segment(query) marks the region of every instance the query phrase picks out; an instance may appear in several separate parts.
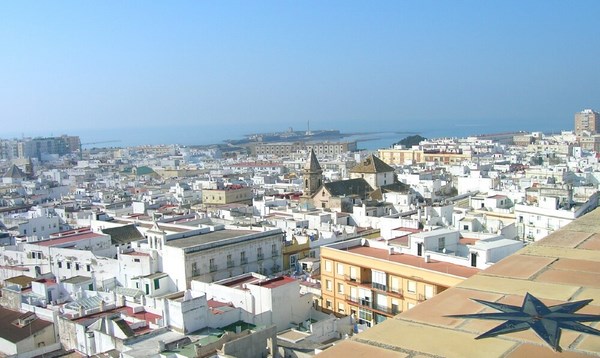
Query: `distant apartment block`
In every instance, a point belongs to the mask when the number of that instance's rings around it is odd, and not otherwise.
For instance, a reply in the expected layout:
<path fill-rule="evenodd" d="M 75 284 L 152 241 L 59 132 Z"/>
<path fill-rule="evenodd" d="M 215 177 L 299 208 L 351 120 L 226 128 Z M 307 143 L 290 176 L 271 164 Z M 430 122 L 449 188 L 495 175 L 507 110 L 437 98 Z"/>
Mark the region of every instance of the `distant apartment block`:
<path fill-rule="evenodd" d="M 59 137 L 49 137 L 20 140 L 16 143 L 17 148 L 17 157 L 22 158 L 37 158 L 41 160 L 44 155 L 50 155 L 54 154 L 59 155 L 63 155 L 75 152 L 80 149 L 80 137 L 63 135 Z"/>
<path fill-rule="evenodd" d="M 313 143 L 297 142 L 263 143 L 254 145 L 251 150 L 253 155 L 263 155 L 286 156 L 306 150 L 308 151 L 313 150 L 315 154 L 320 156 L 325 155 L 335 155 L 351 151 L 357 151 L 357 144 L 355 140 L 350 142 L 317 142 Z"/>
<path fill-rule="evenodd" d="M 600 113 L 597 112 L 591 109 L 586 109 L 582 111 L 575 114 L 574 120 L 575 134 L 580 135 L 584 134 L 584 132 L 588 132 L 591 134 L 598 134 L 600 129 Z"/>

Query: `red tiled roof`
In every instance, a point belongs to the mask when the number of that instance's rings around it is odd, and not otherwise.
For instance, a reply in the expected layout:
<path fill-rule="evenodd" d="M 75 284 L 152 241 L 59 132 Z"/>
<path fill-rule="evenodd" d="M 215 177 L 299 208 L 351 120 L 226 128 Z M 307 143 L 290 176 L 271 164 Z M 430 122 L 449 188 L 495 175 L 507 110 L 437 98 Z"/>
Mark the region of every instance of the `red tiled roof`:
<path fill-rule="evenodd" d="M 103 237 L 104 235 L 99 234 L 91 232 L 85 232 L 85 233 L 67 236 L 68 237 L 62 237 L 33 243 L 37 245 L 51 247 L 49 246 L 55 246 L 67 243 L 74 243 L 78 241 L 90 239 L 90 238 Z"/>
<path fill-rule="evenodd" d="M 163 318 L 162 317 L 162 316 L 145 311 L 134 313 L 133 308 L 127 306 L 123 308 L 125 308 L 125 312 L 127 316 L 133 317 L 139 319 L 144 320 L 148 322 L 156 323 L 157 319 Z"/>
<path fill-rule="evenodd" d="M 375 258 L 387 260 L 401 264 L 408 265 L 438 272 L 466 278 L 472 276 L 481 270 L 471 267 L 467 267 L 441 261 L 433 260 L 433 259 L 426 263 L 422 257 L 405 254 L 396 254 L 390 255 L 387 250 L 361 246 L 356 246 L 348 249 L 347 251 L 358 254 Z"/>
<path fill-rule="evenodd" d="M 263 287 L 270 288 L 274 288 L 282 286 L 289 283 L 295 282 L 296 280 L 290 277 L 285 276 L 281 276 L 272 279 L 256 283 L 254 284 Z"/>
<path fill-rule="evenodd" d="M 421 229 L 417 229 L 405 227 L 400 227 L 396 228 L 391 230 L 393 230 L 404 231 L 412 233 L 418 233 L 424 231 Z"/>

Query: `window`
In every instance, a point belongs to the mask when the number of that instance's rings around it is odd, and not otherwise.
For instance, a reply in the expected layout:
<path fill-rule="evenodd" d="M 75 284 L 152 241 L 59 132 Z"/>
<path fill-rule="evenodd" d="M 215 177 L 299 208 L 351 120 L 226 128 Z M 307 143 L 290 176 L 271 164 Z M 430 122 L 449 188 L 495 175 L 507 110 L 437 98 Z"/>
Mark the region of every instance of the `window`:
<path fill-rule="evenodd" d="M 75 266 L 75 270 L 77 270 L 77 272 L 80 268 L 80 267 L 79 263 L 76 263 Z"/>
<path fill-rule="evenodd" d="M 425 299 L 428 299 L 434 296 L 434 287 L 431 285 L 425 285 Z"/>
<path fill-rule="evenodd" d="M 391 277 L 391 291 L 394 292 L 400 292 L 400 279 L 396 277 Z"/>
<path fill-rule="evenodd" d="M 160 288 L 159 279 L 160 278 L 156 278 L 155 280 L 154 278 L 154 288 L 155 290 Z"/>
<path fill-rule="evenodd" d="M 58 268 L 62 268 L 62 262 L 58 262 Z"/>
<path fill-rule="evenodd" d="M 337 286 L 337 292 L 340 294 L 344 294 L 344 285 L 342 283 L 338 283 Z"/>
<path fill-rule="evenodd" d="M 385 272 L 378 271 L 376 270 L 372 270 L 372 287 L 379 290 L 386 291 L 387 291 L 387 277 Z"/>
<path fill-rule="evenodd" d="M 210 258 L 209 261 L 209 268 L 211 272 L 216 271 L 217 269 L 217 267 L 215 263 L 215 259 L 214 258 Z"/>
<path fill-rule="evenodd" d="M 415 293 L 416 291 L 416 282 L 411 280 L 408 280 L 407 283 L 407 291 L 411 293 Z"/>
<path fill-rule="evenodd" d="M 377 308 L 378 308 L 383 311 L 387 311 L 388 304 L 386 295 L 380 294 L 378 293 L 376 296 L 376 300 Z"/>
<path fill-rule="evenodd" d="M 338 313 L 343 313 L 341 314 L 345 313 L 345 307 L 344 303 L 340 302 L 338 304 Z"/>
<path fill-rule="evenodd" d="M 70 269 L 71 267 L 71 263 L 69 262 L 67 262 L 67 269 Z"/>
<path fill-rule="evenodd" d="M 258 247 L 257 250 L 257 258 L 258 260 L 262 260 L 264 258 L 262 250 L 262 247 Z"/>
<path fill-rule="evenodd" d="M 326 308 L 330 310 L 332 309 L 332 301 L 328 299 L 326 301 Z"/>
<path fill-rule="evenodd" d="M 350 270 L 350 280 L 353 281 L 357 280 L 357 271 L 356 267 L 352 267 L 351 265 Z"/>
<path fill-rule="evenodd" d="M 332 272 L 332 266 L 331 261 L 325 260 L 325 271 L 328 272 Z"/>
<path fill-rule="evenodd" d="M 326 290 L 328 291 L 332 291 L 332 284 L 331 280 L 326 280 Z"/>
<path fill-rule="evenodd" d="M 442 237 L 438 238 L 438 250 L 443 250 L 445 247 L 445 237 Z"/>
<path fill-rule="evenodd" d="M 245 251 L 242 251 L 240 254 L 240 260 L 241 264 L 245 264 L 247 263 L 247 259 Z"/>
<path fill-rule="evenodd" d="M 91 266 L 92 265 L 88 264 L 86 266 L 86 271 L 90 272 L 91 270 Z"/>
<path fill-rule="evenodd" d="M 342 263 L 338 263 L 337 266 L 337 274 L 339 275 L 343 275 L 344 273 L 344 265 Z"/>
<path fill-rule="evenodd" d="M 140 262 L 140 259 L 138 258 L 134 258 L 134 262 Z"/>

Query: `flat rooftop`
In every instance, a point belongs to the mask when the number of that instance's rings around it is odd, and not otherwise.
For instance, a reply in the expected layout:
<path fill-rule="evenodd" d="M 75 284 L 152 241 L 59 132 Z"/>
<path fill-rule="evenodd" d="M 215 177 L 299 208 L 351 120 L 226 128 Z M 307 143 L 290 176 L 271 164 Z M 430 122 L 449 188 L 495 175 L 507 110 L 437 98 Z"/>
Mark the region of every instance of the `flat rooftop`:
<path fill-rule="evenodd" d="M 194 247 L 199 245 L 212 243 L 217 242 L 223 240 L 227 240 L 239 237 L 246 235 L 255 234 L 260 234 L 261 232 L 254 231 L 250 230 L 228 230 L 226 229 L 224 230 L 215 231 L 203 234 L 195 235 L 183 238 L 170 240 L 166 242 L 166 246 L 184 249 Z"/>
<path fill-rule="evenodd" d="M 429 262 L 425 262 L 424 258 L 407 254 L 394 254 L 390 255 L 387 250 L 362 246 L 355 246 L 343 251 L 379 259 L 394 262 L 400 264 L 411 266 L 461 277 L 469 278 L 481 270 L 471 267 L 462 266 L 446 262 L 430 259 Z"/>
<path fill-rule="evenodd" d="M 28 244 L 34 244 L 48 247 L 59 246 L 67 244 L 74 244 L 79 241 L 87 240 L 92 238 L 107 237 L 106 235 L 90 232 L 86 232 L 84 233 L 76 234 L 58 238 L 41 241 L 35 242 L 31 242 Z"/>

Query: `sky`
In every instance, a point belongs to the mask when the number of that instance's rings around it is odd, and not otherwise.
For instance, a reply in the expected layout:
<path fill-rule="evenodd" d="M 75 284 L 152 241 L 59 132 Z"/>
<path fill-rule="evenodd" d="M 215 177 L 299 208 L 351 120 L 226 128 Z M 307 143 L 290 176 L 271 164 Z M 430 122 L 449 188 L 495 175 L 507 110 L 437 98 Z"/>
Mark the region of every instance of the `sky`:
<path fill-rule="evenodd" d="M 502 130 L 534 130 L 551 131 L 573 129 L 573 113 L 588 108 L 600 109 L 600 1 L 425 1 L 40 1 L 0 1 L 0 137 L 68 134 L 81 135 L 84 142 L 105 139 L 145 138 L 149 141 L 175 141 L 179 137 L 200 142 L 233 137 L 249 132 L 305 130 L 310 120 L 310 129 L 339 129 L 343 131 L 391 131 L 487 133 Z"/>

